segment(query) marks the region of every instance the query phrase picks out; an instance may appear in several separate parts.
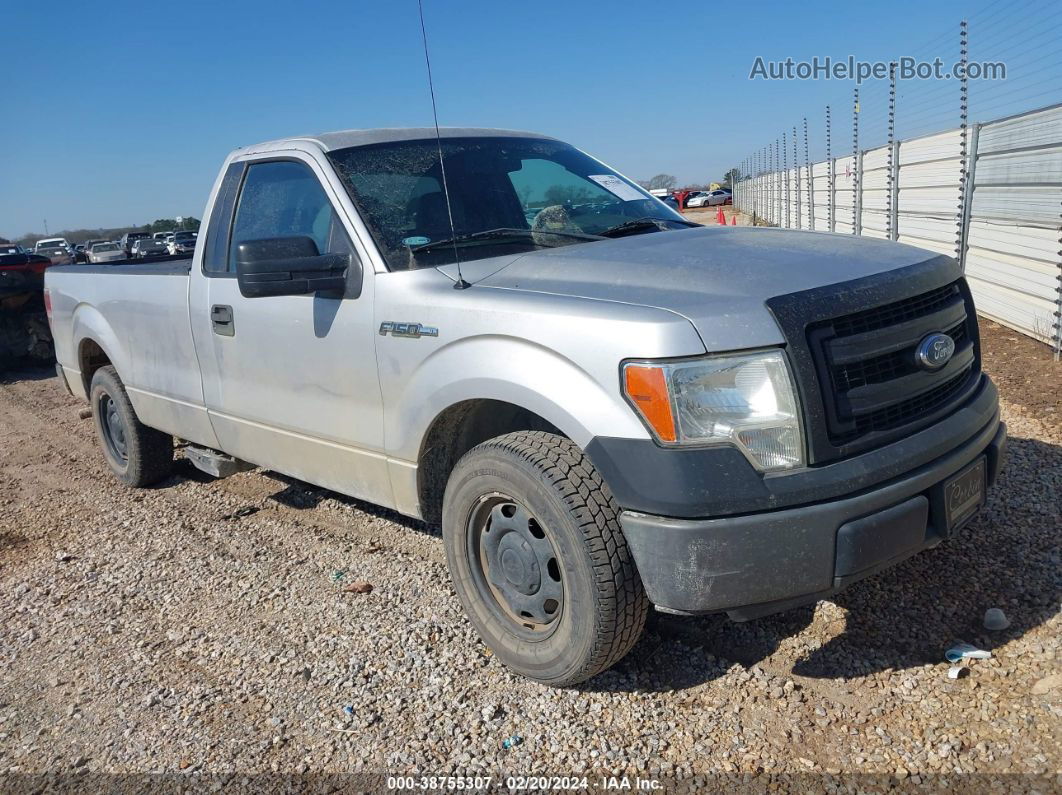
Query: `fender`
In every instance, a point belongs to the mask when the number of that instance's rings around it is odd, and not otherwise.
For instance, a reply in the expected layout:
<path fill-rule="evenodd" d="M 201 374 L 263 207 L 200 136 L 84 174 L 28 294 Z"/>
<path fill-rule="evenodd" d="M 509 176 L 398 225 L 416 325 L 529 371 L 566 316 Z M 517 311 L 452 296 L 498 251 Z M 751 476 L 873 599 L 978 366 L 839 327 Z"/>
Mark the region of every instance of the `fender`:
<path fill-rule="evenodd" d="M 575 362 L 553 350 L 523 338 L 501 335 L 480 335 L 455 341 L 440 348 L 422 362 L 411 375 L 401 395 L 385 409 L 385 444 L 391 456 L 410 462 L 417 461 L 422 440 L 434 419 L 453 404 L 472 399 L 494 399 L 520 406 L 544 418 L 582 447 L 606 428 L 609 435 L 626 438 L 649 439 L 648 432 L 620 396 L 618 361 L 614 395 Z"/>
<path fill-rule="evenodd" d="M 74 342 L 73 354 L 76 358 L 73 364 L 77 369 L 80 381 L 84 386 L 87 399 L 88 385 L 85 379 L 85 374 L 81 372 L 80 352 L 85 339 L 96 343 L 103 351 L 117 371 L 124 384 L 127 376 L 131 371 L 128 355 L 109 323 L 96 308 L 86 303 L 79 303 L 73 311 L 71 326 L 71 335 Z"/>

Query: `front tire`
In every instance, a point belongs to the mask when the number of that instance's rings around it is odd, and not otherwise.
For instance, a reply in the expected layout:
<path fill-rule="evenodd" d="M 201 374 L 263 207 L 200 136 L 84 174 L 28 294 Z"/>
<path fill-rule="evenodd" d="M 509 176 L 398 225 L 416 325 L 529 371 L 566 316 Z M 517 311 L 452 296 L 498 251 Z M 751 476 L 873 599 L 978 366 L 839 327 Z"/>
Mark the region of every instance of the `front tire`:
<path fill-rule="evenodd" d="M 94 372 L 90 387 L 90 401 L 98 439 L 107 464 L 116 477 L 127 486 L 140 487 L 152 485 L 170 476 L 174 466 L 173 438 L 169 435 L 148 427 L 139 421 L 118 374 L 112 366 L 105 366 Z"/>
<path fill-rule="evenodd" d="M 618 521 L 619 508 L 605 483 L 576 444 L 563 437 L 544 432 L 518 432 L 492 439 L 470 450 L 456 465 L 447 484 L 443 508 L 443 534 L 449 567 L 459 599 L 483 641 L 504 664 L 527 678 L 552 686 L 570 686 L 586 680 L 614 665 L 630 651 L 642 633 L 649 604 Z"/>

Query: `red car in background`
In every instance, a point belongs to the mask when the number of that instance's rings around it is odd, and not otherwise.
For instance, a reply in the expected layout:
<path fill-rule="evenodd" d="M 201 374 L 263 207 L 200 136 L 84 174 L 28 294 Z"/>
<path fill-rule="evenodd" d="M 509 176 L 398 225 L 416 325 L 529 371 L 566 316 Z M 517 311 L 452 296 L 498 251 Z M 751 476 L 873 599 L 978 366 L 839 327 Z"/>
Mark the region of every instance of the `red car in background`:
<path fill-rule="evenodd" d="M 10 367 L 47 362 L 55 357 L 45 310 L 44 273 L 53 263 L 50 257 L 25 251 L 17 245 L 2 243 L 0 247 L 0 375 Z"/>
<path fill-rule="evenodd" d="M 0 309 L 9 311 L 28 310 L 43 306 L 43 278 L 45 269 L 52 265 L 52 261 L 48 256 L 26 253 L 18 245 L 0 244 Z"/>

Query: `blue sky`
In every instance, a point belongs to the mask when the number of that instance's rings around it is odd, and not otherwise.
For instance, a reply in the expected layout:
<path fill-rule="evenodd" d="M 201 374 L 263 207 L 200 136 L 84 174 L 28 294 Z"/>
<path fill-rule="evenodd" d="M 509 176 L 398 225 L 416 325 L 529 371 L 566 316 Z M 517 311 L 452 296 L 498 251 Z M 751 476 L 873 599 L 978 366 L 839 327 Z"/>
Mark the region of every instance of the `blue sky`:
<path fill-rule="evenodd" d="M 168 3 L 18 0 L 5 11 L 3 122 L 0 126 L 0 236 L 50 229 L 142 223 L 179 214 L 200 216 L 214 175 L 224 155 L 237 146 L 288 135 L 354 127 L 422 125 L 431 120 L 415 0 L 325 2 L 272 0 Z M 513 127 L 541 131 L 568 140 L 636 179 L 671 172 L 683 183 L 710 180 L 808 115 L 815 149 L 820 146 L 822 107 L 833 101 L 843 146 L 851 146 L 850 84 L 832 82 L 749 82 L 748 71 L 757 54 L 772 59 L 854 55 L 867 60 L 896 58 L 913 45 L 921 54 L 953 52 L 959 18 L 979 14 L 988 29 L 1016 24 L 1004 5 L 989 0 L 874 3 L 629 2 L 425 0 L 441 124 Z M 942 86 L 938 104 L 930 87 L 918 86 L 926 95 L 918 122 L 940 130 L 953 125 L 954 87 Z M 1062 100 L 1045 89 L 1034 79 L 1027 90 L 1031 107 Z M 1056 12 L 1050 0 L 1016 2 L 1030 16 Z M 1016 42 L 997 36 L 1002 52 L 1020 57 L 1025 37 L 1019 29 Z M 1047 51 L 1047 78 L 1058 78 L 1057 56 Z M 1057 50 L 1057 38 L 1046 36 L 1042 45 Z M 870 96 L 884 97 L 881 86 L 866 89 Z"/>

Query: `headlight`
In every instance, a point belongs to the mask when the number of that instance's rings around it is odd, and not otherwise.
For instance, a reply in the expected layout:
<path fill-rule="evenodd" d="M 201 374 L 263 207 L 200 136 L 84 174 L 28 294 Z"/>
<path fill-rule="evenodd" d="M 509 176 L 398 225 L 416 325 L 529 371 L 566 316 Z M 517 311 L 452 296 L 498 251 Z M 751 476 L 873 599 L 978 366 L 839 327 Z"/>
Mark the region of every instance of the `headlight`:
<path fill-rule="evenodd" d="M 668 446 L 691 446 L 724 443 L 734 444 L 760 469 L 766 471 L 788 469 L 805 465 L 801 420 L 795 391 L 784 353 L 780 351 L 761 352 L 667 362 L 628 362 L 623 365 L 623 384 L 627 398 L 661 443 Z"/>

